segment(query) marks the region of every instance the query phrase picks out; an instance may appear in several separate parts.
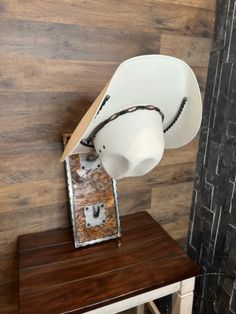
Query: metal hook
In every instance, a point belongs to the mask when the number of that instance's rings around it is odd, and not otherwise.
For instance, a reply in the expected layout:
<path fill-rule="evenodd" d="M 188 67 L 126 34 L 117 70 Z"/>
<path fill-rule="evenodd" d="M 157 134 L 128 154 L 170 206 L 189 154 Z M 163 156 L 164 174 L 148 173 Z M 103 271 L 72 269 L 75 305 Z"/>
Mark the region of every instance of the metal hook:
<path fill-rule="evenodd" d="M 98 218 L 100 213 L 100 206 L 99 205 L 97 206 L 93 206 L 93 216 L 94 218 Z"/>

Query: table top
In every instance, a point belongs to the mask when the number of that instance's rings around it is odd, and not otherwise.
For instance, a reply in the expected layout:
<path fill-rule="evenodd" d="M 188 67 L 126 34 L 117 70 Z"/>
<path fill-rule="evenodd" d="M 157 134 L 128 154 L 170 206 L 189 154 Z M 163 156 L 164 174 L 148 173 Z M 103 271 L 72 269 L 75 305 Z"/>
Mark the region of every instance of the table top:
<path fill-rule="evenodd" d="M 41 313 L 60 313 L 67 312 L 80 313 L 155 289 L 195 276 L 199 273 L 199 266 L 194 263 L 181 248 L 161 227 L 147 212 L 140 212 L 121 217 L 122 237 L 119 239 L 111 240 L 88 247 L 76 249 L 74 248 L 71 229 L 62 229 L 20 236 L 18 245 L 19 253 L 19 311 L 24 314 Z"/>

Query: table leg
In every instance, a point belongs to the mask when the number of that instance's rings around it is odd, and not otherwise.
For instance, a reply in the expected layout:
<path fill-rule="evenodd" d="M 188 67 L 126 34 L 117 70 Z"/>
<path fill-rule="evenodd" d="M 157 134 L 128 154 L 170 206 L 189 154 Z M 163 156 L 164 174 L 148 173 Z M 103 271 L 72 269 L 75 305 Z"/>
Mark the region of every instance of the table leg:
<path fill-rule="evenodd" d="M 151 301 L 147 303 L 146 304 L 148 308 L 150 313 L 153 314 L 161 314 L 154 302 L 155 301 Z"/>
<path fill-rule="evenodd" d="M 193 298 L 193 294 L 195 278 L 193 277 L 182 281 L 180 286 L 180 290 L 174 294 L 173 293 L 172 300 L 172 314 L 191 314 L 192 312 Z"/>
<path fill-rule="evenodd" d="M 146 305 L 142 304 L 136 307 L 136 314 L 144 314 L 144 306 Z"/>

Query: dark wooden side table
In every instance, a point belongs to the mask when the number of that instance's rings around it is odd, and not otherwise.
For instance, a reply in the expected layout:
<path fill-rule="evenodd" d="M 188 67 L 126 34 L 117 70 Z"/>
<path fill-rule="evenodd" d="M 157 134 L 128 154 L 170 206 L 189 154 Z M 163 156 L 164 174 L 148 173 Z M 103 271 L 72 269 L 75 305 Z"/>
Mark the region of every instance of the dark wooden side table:
<path fill-rule="evenodd" d="M 179 246 L 161 227 L 158 223 L 145 212 L 135 213 L 121 218 L 122 236 L 119 240 L 112 240 L 81 249 L 75 249 L 72 240 L 72 233 L 70 229 L 63 229 L 19 236 L 19 312 L 23 314 L 60 313 L 75 313 L 106 314 L 117 313 L 126 309 L 137 306 L 138 312 L 141 313 L 143 309 L 141 305 L 149 301 L 174 293 L 173 313 L 191 314 L 194 283 L 194 278 L 199 272 L 199 268 L 186 254 Z"/>

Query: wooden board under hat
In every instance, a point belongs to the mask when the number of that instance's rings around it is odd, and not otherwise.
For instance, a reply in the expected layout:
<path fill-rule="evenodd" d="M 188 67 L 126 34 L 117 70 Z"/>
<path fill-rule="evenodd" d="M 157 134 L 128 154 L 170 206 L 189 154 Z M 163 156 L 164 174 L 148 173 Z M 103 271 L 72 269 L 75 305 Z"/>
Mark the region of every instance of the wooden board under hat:
<path fill-rule="evenodd" d="M 60 160 L 62 163 L 71 154 L 79 142 L 81 141 L 82 137 L 88 126 L 91 122 L 106 92 L 109 82 L 106 85 L 95 100 L 79 123 L 74 131 L 68 139 L 64 148 L 64 151 L 62 156 Z"/>

